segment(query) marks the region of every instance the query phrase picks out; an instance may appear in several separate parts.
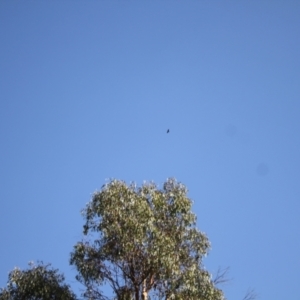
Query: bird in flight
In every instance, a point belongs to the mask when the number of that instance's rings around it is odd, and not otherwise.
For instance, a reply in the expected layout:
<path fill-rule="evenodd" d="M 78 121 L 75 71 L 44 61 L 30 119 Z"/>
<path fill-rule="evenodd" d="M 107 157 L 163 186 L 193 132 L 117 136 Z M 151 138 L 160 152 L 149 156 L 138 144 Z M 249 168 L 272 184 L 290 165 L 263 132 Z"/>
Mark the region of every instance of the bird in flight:
<path fill-rule="evenodd" d="M 167 132 L 168 133 L 171 131 L 168 129 Z"/>

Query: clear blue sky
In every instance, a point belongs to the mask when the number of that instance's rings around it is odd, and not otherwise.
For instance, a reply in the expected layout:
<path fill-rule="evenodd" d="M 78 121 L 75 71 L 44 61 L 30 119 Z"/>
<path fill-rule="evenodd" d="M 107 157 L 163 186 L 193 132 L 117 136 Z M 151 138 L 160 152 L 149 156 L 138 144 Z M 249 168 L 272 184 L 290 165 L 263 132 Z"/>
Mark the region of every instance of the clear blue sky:
<path fill-rule="evenodd" d="M 100 188 L 108 177 L 141 183 L 146 179 L 162 184 L 167 177 L 175 177 L 188 187 L 200 229 L 206 232 L 212 243 L 212 249 L 204 264 L 214 274 L 218 266 L 229 267 L 231 281 L 223 286 L 227 299 L 240 300 L 249 287 L 253 287 L 263 300 L 300 299 L 300 238 L 300 184 L 300 1 L 253 0 L 229 1 L 4 1 L 0 3 L 0 156 L 1 208 L 0 287 L 6 284 L 8 272 L 16 266 L 24 268 L 30 260 L 44 260 L 63 272 L 76 291 L 75 270 L 67 263 L 74 244 L 81 239 L 83 220 L 79 212 L 90 199 L 91 193 Z"/>

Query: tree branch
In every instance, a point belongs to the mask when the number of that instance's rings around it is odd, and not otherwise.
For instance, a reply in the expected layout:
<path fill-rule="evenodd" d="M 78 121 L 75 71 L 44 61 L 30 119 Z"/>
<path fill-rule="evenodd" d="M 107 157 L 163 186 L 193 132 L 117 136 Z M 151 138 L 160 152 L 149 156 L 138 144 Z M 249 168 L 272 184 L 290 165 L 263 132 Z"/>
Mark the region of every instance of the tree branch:
<path fill-rule="evenodd" d="M 252 300 L 257 299 L 258 295 L 255 293 L 254 289 L 249 289 L 243 299 L 244 300 Z"/>
<path fill-rule="evenodd" d="M 229 267 L 227 267 L 224 269 L 223 269 L 219 267 L 217 271 L 217 273 L 213 281 L 214 284 L 217 285 L 222 284 L 231 280 L 232 279 L 228 279 L 227 276 L 229 272 Z M 246 300 L 245 298 L 244 300 Z"/>

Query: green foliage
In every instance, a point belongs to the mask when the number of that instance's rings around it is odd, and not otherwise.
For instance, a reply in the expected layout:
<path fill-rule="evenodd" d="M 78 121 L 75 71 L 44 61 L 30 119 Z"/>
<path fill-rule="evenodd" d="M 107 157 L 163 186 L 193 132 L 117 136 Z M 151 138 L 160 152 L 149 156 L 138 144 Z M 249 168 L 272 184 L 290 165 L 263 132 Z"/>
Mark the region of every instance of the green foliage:
<path fill-rule="evenodd" d="M 104 284 L 109 283 L 115 293 L 117 299 L 141 299 L 146 300 L 150 296 L 159 299 L 177 299 L 220 300 L 224 299 L 222 291 L 217 288 L 211 279 L 211 275 L 203 269 L 202 258 L 207 254 L 210 247 L 209 241 L 205 234 L 196 228 L 196 217 L 191 211 L 192 202 L 187 196 L 187 190 L 185 186 L 179 183 L 174 179 L 168 179 L 160 190 L 154 183 L 145 183 L 139 188 L 133 183 L 129 185 L 122 181 L 112 180 L 99 191 L 95 193 L 83 212 L 85 223 L 83 232 L 88 237 L 75 245 L 71 256 L 70 263 L 76 266 L 79 274 L 76 278 L 86 286 L 85 296 L 91 299 L 100 299 L 104 298 L 98 288 Z"/>
<path fill-rule="evenodd" d="M 8 283 L 6 288 L 0 290 L 0 300 L 70 300 L 75 300 L 76 298 L 74 294 L 70 291 L 69 286 L 64 283 L 64 275 L 58 274 L 58 270 L 49 268 L 49 265 L 45 265 L 40 262 L 37 266 L 30 262 L 29 269 L 22 271 L 20 269 L 16 268 L 9 273 Z"/>

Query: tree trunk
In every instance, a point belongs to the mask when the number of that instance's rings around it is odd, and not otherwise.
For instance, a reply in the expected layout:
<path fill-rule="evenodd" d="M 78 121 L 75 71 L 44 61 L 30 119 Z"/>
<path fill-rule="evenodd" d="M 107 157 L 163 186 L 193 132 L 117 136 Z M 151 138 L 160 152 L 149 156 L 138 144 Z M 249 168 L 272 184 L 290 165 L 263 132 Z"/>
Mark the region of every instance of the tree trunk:
<path fill-rule="evenodd" d="M 148 298 L 148 296 L 146 284 L 146 280 L 145 278 L 143 282 L 142 293 L 142 300 L 147 300 Z"/>

